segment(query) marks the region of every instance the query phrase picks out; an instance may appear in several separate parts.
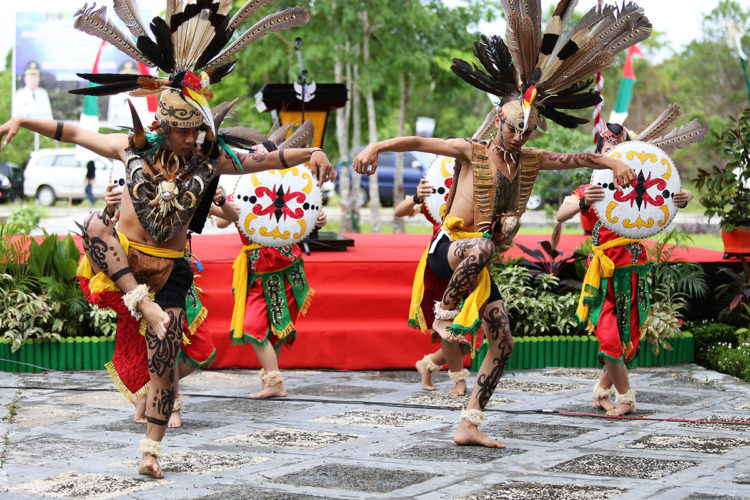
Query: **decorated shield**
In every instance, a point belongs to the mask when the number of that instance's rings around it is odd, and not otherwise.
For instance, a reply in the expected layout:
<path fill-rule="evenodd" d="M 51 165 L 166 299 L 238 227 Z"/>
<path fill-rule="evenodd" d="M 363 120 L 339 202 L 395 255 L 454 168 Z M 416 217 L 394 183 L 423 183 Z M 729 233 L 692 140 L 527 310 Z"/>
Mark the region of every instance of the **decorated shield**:
<path fill-rule="evenodd" d="M 432 193 L 423 201 L 432 219 L 440 224 L 443 220 L 447 200 L 452 183 L 455 166 L 455 159 L 451 157 L 441 156 L 437 156 L 430 165 L 425 175 L 426 178 L 433 187 Z"/>
<path fill-rule="evenodd" d="M 591 183 L 601 185 L 605 191 L 605 198 L 593 204 L 593 208 L 604 225 L 617 234 L 623 237 L 638 239 L 649 237 L 665 229 L 675 216 L 677 209 L 673 197 L 681 188 L 679 175 L 673 161 L 663 150 L 649 143 L 637 141 L 623 143 L 611 149 L 606 155 L 624 162 L 635 170 L 636 179 L 630 186 L 617 190 L 614 184 L 612 171 L 608 169 L 594 171 Z"/>
<path fill-rule="evenodd" d="M 302 165 L 282 170 L 270 170 L 241 176 L 235 187 L 233 199 L 240 209 L 239 226 L 244 233 L 252 242 L 269 247 L 281 247 L 301 241 L 313 230 L 322 206 L 322 198 L 320 189 L 315 178 L 307 167 Z"/>

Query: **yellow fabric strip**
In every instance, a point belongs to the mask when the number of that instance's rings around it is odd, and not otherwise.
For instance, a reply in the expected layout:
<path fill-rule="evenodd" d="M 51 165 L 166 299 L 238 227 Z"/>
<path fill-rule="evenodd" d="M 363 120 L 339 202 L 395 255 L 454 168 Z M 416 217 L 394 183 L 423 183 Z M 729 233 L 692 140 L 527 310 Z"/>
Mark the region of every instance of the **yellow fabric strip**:
<path fill-rule="evenodd" d="M 243 247 L 233 263 L 233 276 L 232 285 L 234 293 L 235 302 L 230 325 L 230 329 L 233 339 L 242 339 L 244 334 L 244 319 L 247 296 L 248 274 L 248 256 L 249 252 L 261 248 L 261 246 L 257 244 L 248 245 Z"/>
<path fill-rule="evenodd" d="M 77 272 L 77 276 L 83 277 L 89 279 L 89 288 L 92 293 L 107 292 L 118 292 L 120 290 L 108 276 L 102 272 L 94 274 L 87 256 L 84 254 L 78 265 Z M 183 257 L 185 252 L 154 247 L 129 241 L 123 234 L 118 232 L 117 234 L 121 245 L 126 256 L 130 247 L 131 247 L 145 254 L 157 257 L 175 259 Z"/>
<path fill-rule="evenodd" d="M 596 296 L 594 290 L 599 290 L 602 278 L 608 278 L 612 276 L 615 268 L 613 261 L 603 253 L 608 249 L 625 246 L 640 240 L 620 237 L 598 246 L 592 246 L 592 257 L 585 275 L 577 309 L 576 314 L 580 322 L 585 324 L 588 320 L 590 310 L 590 306 L 586 303 L 586 299 Z"/>
<path fill-rule="evenodd" d="M 489 297 L 491 280 L 488 269 L 484 268 L 478 276 L 478 285 L 465 300 L 458 316 L 453 320 L 453 324 L 463 330 L 468 330 L 473 328 L 479 318 L 479 310 Z M 428 332 L 431 325 L 426 325 L 421 305 L 424 294 L 424 273 L 427 263 L 427 259 L 429 251 L 429 246 L 423 254 L 418 264 L 413 283 L 409 317 L 417 322 L 423 332 Z M 448 234 L 452 241 L 485 236 L 480 232 L 470 232 L 462 231 L 464 220 L 457 217 L 452 217 L 445 221 L 442 227 Z"/>

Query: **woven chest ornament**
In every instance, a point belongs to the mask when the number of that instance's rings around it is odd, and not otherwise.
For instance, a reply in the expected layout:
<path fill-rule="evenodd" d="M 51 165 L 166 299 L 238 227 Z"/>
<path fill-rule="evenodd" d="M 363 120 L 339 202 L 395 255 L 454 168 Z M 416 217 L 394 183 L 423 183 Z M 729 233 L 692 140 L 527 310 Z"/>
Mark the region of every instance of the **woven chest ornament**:
<path fill-rule="evenodd" d="M 239 208 L 239 225 L 245 236 L 253 242 L 266 247 L 280 247 L 296 243 L 307 237 L 314 228 L 322 207 L 322 197 L 320 189 L 314 177 L 306 166 L 297 166 L 288 169 L 267 171 L 244 175 L 237 182 L 232 198 Z"/>
<path fill-rule="evenodd" d="M 434 221 L 442 224 L 445 213 L 446 204 L 447 200 L 453 180 L 453 176 L 455 169 L 455 159 L 451 157 L 441 156 L 437 156 L 432 162 L 427 170 L 425 176 L 429 183 L 433 188 L 432 193 L 423 200 L 428 212 Z"/>
<path fill-rule="evenodd" d="M 663 150 L 649 143 L 638 141 L 633 141 L 620 144 L 609 151 L 606 155 L 622 161 L 635 170 L 636 180 L 628 187 L 616 190 L 611 170 L 595 170 L 590 183 L 604 186 L 605 198 L 592 205 L 595 212 L 604 225 L 612 231 L 623 237 L 638 239 L 650 237 L 664 230 L 672 221 L 677 211 L 673 197 L 681 188 L 680 177 L 673 161 Z"/>

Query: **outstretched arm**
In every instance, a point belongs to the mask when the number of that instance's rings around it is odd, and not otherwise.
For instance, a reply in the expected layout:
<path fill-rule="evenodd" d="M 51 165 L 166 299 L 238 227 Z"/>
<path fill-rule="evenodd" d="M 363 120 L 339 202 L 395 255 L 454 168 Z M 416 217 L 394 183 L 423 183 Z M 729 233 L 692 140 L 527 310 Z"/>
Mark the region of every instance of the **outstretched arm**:
<path fill-rule="evenodd" d="M 416 193 L 398 204 L 394 210 L 394 215 L 401 217 L 410 217 L 416 215 L 416 207 L 423 202 L 425 198 L 431 194 L 433 188 L 427 179 L 423 177 L 419 182 Z"/>
<path fill-rule="evenodd" d="M 309 161 L 311 171 L 319 178 L 319 185 L 326 181 L 335 179 L 335 172 L 323 150 L 319 148 L 289 148 L 269 152 L 261 145 L 252 147 L 247 154 L 238 154 L 242 167 L 242 171 L 237 170 L 230 156 L 226 153 L 220 157 L 219 174 L 237 174 L 258 172 L 266 170 L 287 168 L 302 164 Z"/>
<path fill-rule="evenodd" d="M 376 171 L 379 153 L 390 151 L 396 152 L 419 151 L 452 157 L 461 160 L 471 161 L 472 153 L 472 147 L 470 142 L 464 139 L 453 139 L 427 138 L 415 136 L 393 138 L 379 142 L 370 144 L 355 157 L 353 167 L 357 173 L 371 175 Z"/>
<path fill-rule="evenodd" d="M 583 199 L 579 199 L 576 194 L 572 194 L 566 198 L 556 214 L 556 222 L 565 222 L 581 211 L 581 203 L 587 207 L 591 206 L 594 202 L 604 200 L 604 189 L 598 185 L 589 185 L 584 190 L 584 194 Z"/>
<path fill-rule="evenodd" d="M 595 169 L 608 169 L 612 170 L 615 181 L 618 186 L 627 186 L 636 178 L 634 170 L 624 163 L 605 155 L 594 153 L 570 154 L 566 154 L 543 151 L 540 167 L 543 170 L 561 170 L 584 167 Z"/>
<path fill-rule="evenodd" d="M 77 144 L 88 149 L 101 156 L 113 159 L 121 159 L 124 151 L 128 146 L 128 136 L 124 134 L 101 134 L 83 129 L 77 126 L 59 121 L 18 117 L 10 120 L 0 127 L 0 139 L 3 145 L 8 145 L 12 139 L 22 127 L 62 142 Z"/>

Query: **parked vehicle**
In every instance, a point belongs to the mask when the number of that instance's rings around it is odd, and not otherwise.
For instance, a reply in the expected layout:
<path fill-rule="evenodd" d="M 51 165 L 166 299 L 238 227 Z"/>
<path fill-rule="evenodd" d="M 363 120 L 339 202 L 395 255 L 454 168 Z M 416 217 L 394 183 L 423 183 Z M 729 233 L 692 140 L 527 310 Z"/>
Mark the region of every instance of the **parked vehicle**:
<path fill-rule="evenodd" d="M 437 155 L 415 151 L 404 152 L 403 185 L 404 195 L 414 194 L 420 179 L 424 176 L 427 169 Z M 393 206 L 393 191 L 395 171 L 396 152 L 386 152 L 378 155 L 378 166 L 376 171 L 380 201 L 382 206 Z M 369 188 L 370 176 L 362 175 L 360 179 L 359 194 L 359 206 L 365 206 L 369 200 Z M 337 172 L 335 184 L 336 191 L 339 192 L 339 186 L 341 159 L 334 165 Z M 350 177 L 353 170 L 349 165 Z"/>
<path fill-rule="evenodd" d="M 26 197 L 35 198 L 40 205 L 49 206 L 53 205 L 57 199 L 70 199 L 76 203 L 85 199 L 86 172 L 88 159 L 82 160 L 77 157 L 75 148 L 59 148 L 57 149 L 41 149 L 32 153 L 24 171 L 23 193 Z M 95 182 L 93 186 L 93 193 L 96 198 L 102 198 L 109 182 L 112 160 L 97 156 L 93 158 L 96 168 Z"/>
<path fill-rule="evenodd" d="M 23 196 L 23 188 L 24 178 L 22 170 L 17 164 L 9 162 L 0 162 L 0 203 L 8 201 L 13 201 Z"/>

